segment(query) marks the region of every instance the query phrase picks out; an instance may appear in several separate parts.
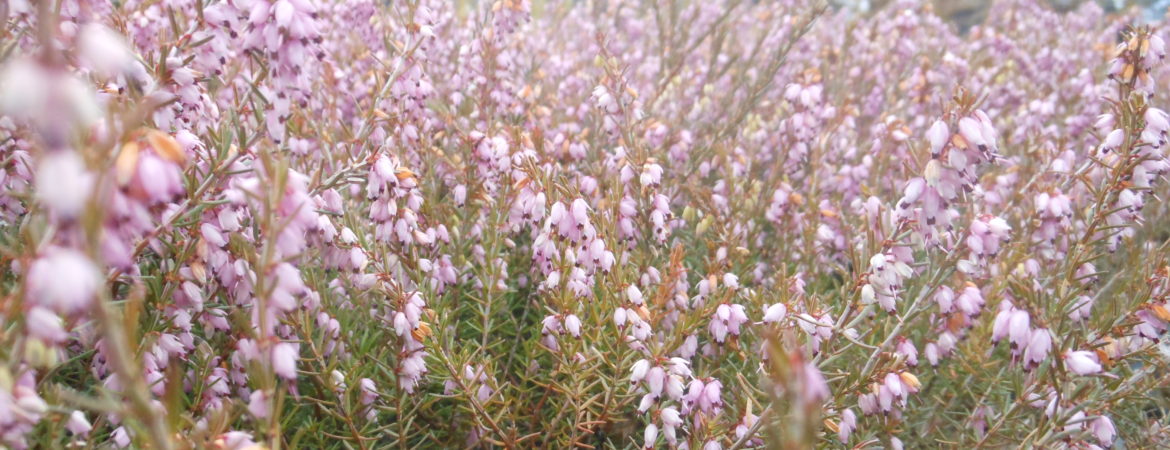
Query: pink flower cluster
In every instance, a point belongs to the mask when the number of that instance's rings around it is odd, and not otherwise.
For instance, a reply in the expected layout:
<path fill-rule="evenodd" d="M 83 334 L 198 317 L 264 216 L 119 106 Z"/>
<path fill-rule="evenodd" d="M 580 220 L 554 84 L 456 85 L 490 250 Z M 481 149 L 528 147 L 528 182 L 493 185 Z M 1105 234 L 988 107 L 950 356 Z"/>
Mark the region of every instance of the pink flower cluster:
<path fill-rule="evenodd" d="M 1129 11 L 1106 11 L 1092 1 L 1062 13 L 1045 0 L 1000 0 L 982 23 L 962 31 L 946 18 L 945 2 L 698 1 L 628 2 L 233 0 L 15 0 L 0 11 L 0 318 L 0 448 L 424 448 L 437 447 L 701 449 L 937 446 L 1074 448 L 1170 446 L 1165 407 L 1151 392 L 1164 388 L 1170 311 L 1169 184 L 1166 27 Z"/>

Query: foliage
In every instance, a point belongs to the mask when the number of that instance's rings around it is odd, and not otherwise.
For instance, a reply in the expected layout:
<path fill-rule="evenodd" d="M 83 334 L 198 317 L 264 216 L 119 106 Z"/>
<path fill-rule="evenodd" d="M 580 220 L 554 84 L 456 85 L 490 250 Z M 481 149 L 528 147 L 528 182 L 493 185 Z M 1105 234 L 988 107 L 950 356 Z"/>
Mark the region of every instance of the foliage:
<path fill-rule="evenodd" d="M 282 0 L 30 1 L 5 2 L 0 45 L 0 265 L 0 443 L 6 447 L 295 448 L 504 448 L 987 447 L 1094 448 L 1167 446 L 1167 361 L 1158 345 L 1170 322 L 1166 187 L 1168 131 L 1164 32 L 1129 15 L 1107 15 L 1091 2 L 1065 15 L 1028 0 L 1000 0 L 985 23 L 961 35 L 926 4 L 903 0 L 865 17 L 806 0 L 489 3 Z"/>

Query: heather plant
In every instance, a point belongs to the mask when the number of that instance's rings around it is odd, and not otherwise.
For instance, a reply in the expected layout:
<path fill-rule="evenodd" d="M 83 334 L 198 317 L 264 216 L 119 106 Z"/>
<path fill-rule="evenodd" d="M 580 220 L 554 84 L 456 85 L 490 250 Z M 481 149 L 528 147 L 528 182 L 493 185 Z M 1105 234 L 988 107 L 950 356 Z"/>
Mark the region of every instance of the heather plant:
<path fill-rule="evenodd" d="M 866 15 L 812 0 L 497 1 L 493 2 L 272 0 L 7 0 L 0 3 L 0 432 L 4 448 L 693 448 L 1152 448 L 1170 446 L 1170 353 L 1162 343 L 1170 321 L 1170 212 L 1166 202 L 1170 124 L 1165 27 L 1133 11 L 1107 14 L 1091 1 L 1063 14 L 1036 0 L 999 0 L 984 23 L 963 32 L 936 16 L 930 2 L 899 0 Z"/>

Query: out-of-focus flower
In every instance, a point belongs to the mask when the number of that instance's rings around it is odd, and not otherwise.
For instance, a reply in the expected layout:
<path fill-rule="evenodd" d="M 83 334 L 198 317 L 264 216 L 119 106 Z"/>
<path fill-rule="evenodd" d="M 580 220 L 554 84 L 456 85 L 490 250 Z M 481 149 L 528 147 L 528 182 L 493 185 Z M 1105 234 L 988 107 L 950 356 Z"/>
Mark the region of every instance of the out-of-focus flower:
<path fill-rule="evenodd" d="M 292 343 L 282 342 L 273 346 L 272 351 L 272 366 L 275 373 L 282 378 L 289 380 L 295 380 L 297 377 L 297 370 L 298 350 L 297 345 Z"/>
<path fill-rule="evenodd" d="M 67 422 L 66 423 L 66 428 L 72 433 L 76 435 L 87 435 L 92 430 L 92 426 L 82 411 L 75 410 L 71 413 Z"/>
<path fill-rule="evenodd" d="M 856 416 L 852 409 L 845 409 L 841 415 L 841 419 L 838 425 L 838 438 L 843 443 L 847 443 L 851 435 L 857 426 L 856 421 Z"/>
<path fill-rule="evenodd" d="M 251 393 L 248 403 L 248 410 L 253 416 L 259 420 L 267 419 L 271 413 L 271 403 L 270 396 L 266 391 L 257 389 Z"/>
<path fill-rule="evenodd" d="M 69 151 L 49 153 L 39 162 L 36 177 L 36 197 L 62 219 L 73 219 L 79 216 L 91 199 L 93 193 L 94 175 L 88 171 L 82 158 L 76 153 Z"/>
<path fill-rule="evenodd" d="M 131 71 L 137 62 L 131 48 L 121 36 L 101 24 L 88 24 L 83 26 L 77 38 L 80 55 L 84 63 L 107 77 L 114 77 Z"/>
<path fill-rule="evenodd" d="M 60 314 L 72 314 L 86 309 L 94 300 L 98 290 L 103 282 L 101 274 L 89 258 L 77 251 L 65 248 L 49 248 L 40 258 L 33 262 L 28 271 L 28 283 L 26 299 L 32 304 L 43 306 Z"/>
<path fill-rule="evenodd" d="M 1117 434 L 1117 431 L 1111 419 L 1105 415 L 1101 415 L 1092 420 L 1089 426 L 1093 434 L 1100 444 L 1106 447 L 1111 447 Z"/>
<path fill-rule="evenodd" d="M 765 310 L 762 322 L 769 323 L 777 323 L 782 321 L 785 317 L 787 313 L 787 307 L 782 303 L 778 303 L 768 306 Z"/>
<path fill-rule="evenodd" d="M 1098 363 L 1096 355 L 1088 351 L 1068 351 L 1063 356 L 1066 368 L 1070 371 L 1079 375 L 1091 375 L 1101 372 L 1102 366 Z"/>

